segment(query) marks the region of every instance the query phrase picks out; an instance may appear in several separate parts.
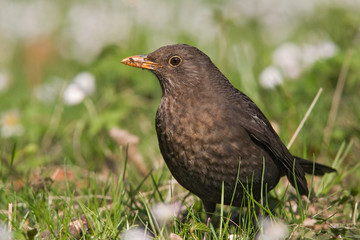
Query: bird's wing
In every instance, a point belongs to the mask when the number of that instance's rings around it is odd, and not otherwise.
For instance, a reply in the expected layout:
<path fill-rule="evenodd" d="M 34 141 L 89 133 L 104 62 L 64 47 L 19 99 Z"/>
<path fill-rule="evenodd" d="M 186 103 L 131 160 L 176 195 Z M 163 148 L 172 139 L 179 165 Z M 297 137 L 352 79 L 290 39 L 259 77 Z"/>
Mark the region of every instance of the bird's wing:
<path fill-rule="evenodd" d="M 236 95 L 237 103 L 237 108 L 235 108 L 236 114 L 239 118 L 240 124 L 247 132 L 252 139 L 260 145 L 278 161 L 283 165 L 286 170 L 289 181 L 296 187 L 293 173 L 295 174 L 296 182 L 299 192 L 303 195 L 308 195 L 308 190 L 305 177 L 305 173 L 300 164 L 295 161 L 295 159 L 288 150 L 272 127 L 270 123 L 265 116 L 252 100 L 240 91 L 238 91 Z"/>

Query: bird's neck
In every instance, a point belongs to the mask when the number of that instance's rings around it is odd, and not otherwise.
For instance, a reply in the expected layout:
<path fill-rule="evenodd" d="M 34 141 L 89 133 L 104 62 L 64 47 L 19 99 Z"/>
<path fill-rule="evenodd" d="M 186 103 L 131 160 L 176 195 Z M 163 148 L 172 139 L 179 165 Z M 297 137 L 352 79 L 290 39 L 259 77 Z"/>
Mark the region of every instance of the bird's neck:
<path fill-rule="evenodd" d="M 191 106 L 194 108 L 199 105 L 201 105 L 205 103 L 209 103 L 211 102 L 213 97 L 213 93 L 205 86 L 191 86 L 193 87 L 181 88 L 168 88 L 164 91 L 163 92 L 162 100 L 161 101 L 167 102 L 172 105 L 177 105 L 177 102 L 178 103 L 184 106 Z"/>
<path fill-rule="evenodd" d="M 172 79 L 169 77 L 163 80 L 162 76 L 158 76 L 159 81 L 162 88 L 163 95 L 161 102 L 162 102 L 172 105 L 178 105 L 178 103 L 184 106 L 190 106 L 194 109 L 200 108 L 204 105 L 219 104 L 224 101 L 228 97 L 229 93 L 233 92 L 233 87 L 224 75 L 215 67 L 212 72 L 205 72 L 202 74 L 198 74 L 188 75 L 186 79 Z M 202 79 L 197 79 L 200 75 Z"/>

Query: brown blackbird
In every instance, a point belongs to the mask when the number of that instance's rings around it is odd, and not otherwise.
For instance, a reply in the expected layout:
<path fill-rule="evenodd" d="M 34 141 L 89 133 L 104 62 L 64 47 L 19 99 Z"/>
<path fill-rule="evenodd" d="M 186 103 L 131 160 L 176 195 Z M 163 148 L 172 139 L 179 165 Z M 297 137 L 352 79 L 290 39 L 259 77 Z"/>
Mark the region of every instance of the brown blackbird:
<path fill-rule="evenodd" d="M 150 70 L 156 75 L 160 83 L 163 94 L 156 115 L 156 128 L 160 149 L 164 159 L 173 176 L 182 186 L 202 199 L 205 209 L 209 213 L 214 211 L 217 203 L 221 203 L 222 185 L 224 185 L 224 203 L 240 206 L 243 200 L 245 189 L 256 199 L 260 201 L 262 188 L 264 193 L 274 188 L 281 177 L 286 175 L 292 185 L 297 187 L 300 194 L 305 195 L 309 193 L 306 180 L 305 173 L 320 175 L 336 170 L 329 167 L 291 155 L 265 116 L 251 99 L 239 90 L 233 87 L 229 81 L 212 62 L 208 56 L 196 48 L 188 45 L 177 44 L 165 46 L 147 55 L 139 55 L 126 58 L 120 61 L 127 65 Z"/>

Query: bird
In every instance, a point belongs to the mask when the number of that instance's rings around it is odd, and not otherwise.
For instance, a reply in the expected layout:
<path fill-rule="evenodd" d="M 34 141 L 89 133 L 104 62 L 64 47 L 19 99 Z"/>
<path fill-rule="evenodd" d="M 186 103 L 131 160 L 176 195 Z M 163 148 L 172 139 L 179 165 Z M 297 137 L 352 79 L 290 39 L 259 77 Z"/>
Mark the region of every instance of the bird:
<path fill-rule="evenodd" d="M 292 155 L 273 128 L 269 121 L 253 101 L 241 91 L 236 89 L 206 54 L 197 48 L 186 44 L 175 44 L 161 47 L 153 52 L 146 55 L 137 55 L 125 58 L 120 62 L 126 65 L 138 68 L 150 70 L 158 78 L 162 91 L 162 97 L 156 113 L 155 125 L 160 151 L 171 173 L 178 183 L 202 200 L 205 211 L 209 217 L 216 209 L 216 205 L 222 202 L 226 205 L 241 206 L 247 198 L 251 194 L 255 200 L 259 200 L 277 185 L 281 177 L 286 176 L 291 184 L 296 188 L 301 195 L 309 195 L 305 173 L 321 176 L 337 170 L 330 167 Z"/>

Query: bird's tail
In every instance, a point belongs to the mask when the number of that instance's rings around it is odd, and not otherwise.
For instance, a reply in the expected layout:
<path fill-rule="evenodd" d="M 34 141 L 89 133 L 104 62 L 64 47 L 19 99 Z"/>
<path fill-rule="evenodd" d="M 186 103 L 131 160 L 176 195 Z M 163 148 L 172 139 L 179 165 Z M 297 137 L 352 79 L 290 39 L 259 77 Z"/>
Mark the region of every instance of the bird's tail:
<path fill-rule="evenodd" d="M 317 175 L 315 176 L 321 176 L 325 174 L 325 173 L 336 172 L 336 170 L 328 166 L 321 164 L 308 160 L 295 156 L 294 156 L 297 162 L 298 163 L 299 163 L 305 172 L 305 173 Z"/>

